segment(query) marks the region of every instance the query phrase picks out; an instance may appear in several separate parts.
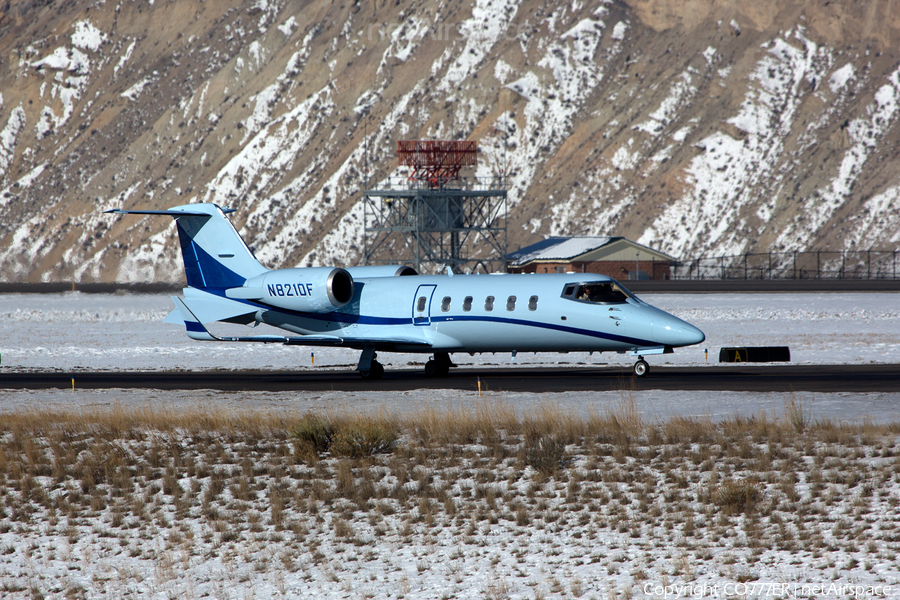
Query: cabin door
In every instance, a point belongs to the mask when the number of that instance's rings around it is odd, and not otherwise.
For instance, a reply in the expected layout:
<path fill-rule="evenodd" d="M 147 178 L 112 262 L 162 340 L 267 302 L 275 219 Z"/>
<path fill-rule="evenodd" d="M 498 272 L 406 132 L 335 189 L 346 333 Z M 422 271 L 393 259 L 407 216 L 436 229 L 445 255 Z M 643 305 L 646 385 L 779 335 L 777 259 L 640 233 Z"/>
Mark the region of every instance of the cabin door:
<path fill-rule="evenodd" d="M 412 313 L 413 324 L 418 326 L 431 325 L 430 312 L 431 300 L 437 285 L 428 285 L 419 285 L 413 300 Z"/>

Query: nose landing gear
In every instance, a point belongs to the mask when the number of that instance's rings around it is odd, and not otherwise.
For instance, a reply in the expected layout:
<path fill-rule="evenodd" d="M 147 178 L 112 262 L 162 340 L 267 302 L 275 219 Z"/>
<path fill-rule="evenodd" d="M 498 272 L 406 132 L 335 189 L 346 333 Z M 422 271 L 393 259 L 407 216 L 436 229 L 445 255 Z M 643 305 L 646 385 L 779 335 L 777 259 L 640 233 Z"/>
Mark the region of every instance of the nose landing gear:
<path fill-rule="evenodd" d="M 644 377 L 648 374 L 650 369 L 648 363 L 644 360 L 642 356 L 638 356 L 638 361 L 634 364 L 633 368 L 633 372 L 635 376 L 640 377 Z"/>

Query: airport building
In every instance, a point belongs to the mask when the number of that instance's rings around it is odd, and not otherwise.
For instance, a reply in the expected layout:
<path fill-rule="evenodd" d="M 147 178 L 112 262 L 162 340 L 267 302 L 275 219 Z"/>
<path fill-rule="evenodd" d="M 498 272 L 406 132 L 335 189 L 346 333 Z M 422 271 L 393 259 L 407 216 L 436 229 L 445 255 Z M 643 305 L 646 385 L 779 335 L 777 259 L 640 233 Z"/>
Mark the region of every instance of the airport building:
<path fill-rule="evenodd" d="M 674 257 L 622 237 L 551 237 L 509 254 L 507 258 L 507 270 L 511 273 L 550 273 L 583 272 L 603 274 L 620 280 L 667 280 L 676 261 Z"/>

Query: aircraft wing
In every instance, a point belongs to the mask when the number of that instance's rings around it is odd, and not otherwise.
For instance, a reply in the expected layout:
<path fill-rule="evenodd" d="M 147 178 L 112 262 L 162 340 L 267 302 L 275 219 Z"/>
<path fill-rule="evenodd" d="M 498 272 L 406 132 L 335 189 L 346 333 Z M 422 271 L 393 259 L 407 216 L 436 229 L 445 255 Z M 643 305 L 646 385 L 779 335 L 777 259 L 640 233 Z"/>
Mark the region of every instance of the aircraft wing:
<path fill-rule="evenodd" d="M 340 340 L 339 345 L 355 348 L 373 347 L 378 348 L 393 348 L 399 346 L 416 346 L 424 348 L 432 347 L 432 344 L 421 339 L 394 337 L 371 338 L 367 337 L 344 337 L 335 339 Z M 299 336 L 295 337 L 287 338 L 286 345 L 327 345 L 316 341 L 321 337 L 326 336 Z"/>
<path fill-rule="evenodd" d="M 172 298 L 176 305 L 177 311 L 183 319 L 189 337 L 196 340 L 207 341 L 278 343 L 289 345 L 322 346 L 347 346 L 355 348 L 371 347 L 382 348 L 393 348 L 399 346 L 408 346 L 431 347 L 430 343 L 421 339 L 400 337 L 381 337 L 377 338 L 359 337 L 345 337 L 325 335 L 280 336 L 274 335 L 264 335 L 240 337 L 226 336 L 218 336 L 211 333 L 181 298 L 173 296 Z"/>

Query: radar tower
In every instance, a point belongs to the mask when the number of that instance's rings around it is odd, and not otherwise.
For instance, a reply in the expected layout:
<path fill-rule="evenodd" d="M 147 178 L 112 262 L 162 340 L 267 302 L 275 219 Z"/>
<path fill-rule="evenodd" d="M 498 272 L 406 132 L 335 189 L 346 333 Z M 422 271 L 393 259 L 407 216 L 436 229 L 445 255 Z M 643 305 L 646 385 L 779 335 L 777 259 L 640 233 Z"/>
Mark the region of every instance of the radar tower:
<path fill-rule="evenodd" d="M 397 142 L 399 165 L 408 168 L 407 177 L 389 177 L 376 182 L 374 188 L 364 190 L 364 264 L 413 263 L 417 271 L 439 271 L 449 266 L 454 272 L 473 272 L 480 266 L 486 272 L 505 271 L 507 251 L 507 192 L 503 173 L 493 177 L 461 177 L 462 168 L 477 166 L 477 141 L 436 141 L 415 140 Z"/>

